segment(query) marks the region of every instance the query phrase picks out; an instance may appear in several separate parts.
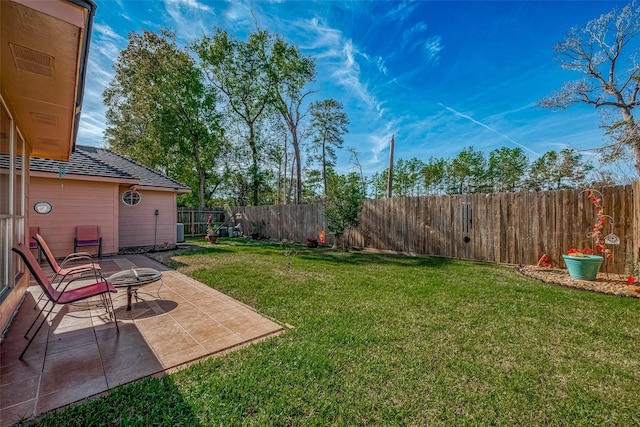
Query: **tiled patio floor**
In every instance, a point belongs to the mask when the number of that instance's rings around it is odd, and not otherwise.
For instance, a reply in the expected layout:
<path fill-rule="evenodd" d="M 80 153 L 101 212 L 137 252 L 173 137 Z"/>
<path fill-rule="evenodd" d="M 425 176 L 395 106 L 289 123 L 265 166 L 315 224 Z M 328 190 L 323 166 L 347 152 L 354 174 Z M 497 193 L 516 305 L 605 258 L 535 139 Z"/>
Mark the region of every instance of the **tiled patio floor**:
<path fill-rule="evenodd" d="M 99 261 L 106 275 L 134 267 L 151 267 L 163 272 L 162 282 L 152 283 L 139 289 L 140 300 L 134 303 L 131 311 L 126 310 L 126 290 L 122 289 L 116 294 L 112 294 L 120 331 L 116 332 L 115 323 L 95 301 L 83 302 L 65 306 L 58 306 L 38 335 L 22 360 L 17 358 L 28 341 L 22 337 L 37 313 L 33 308 L 40 289 L 32 286 L 0 345 L 0 426 L 6 426 L 90 397 L 126 383 L 151 375 L 159 375 L 203 357 L 223 353 L 282 331 L 282 326 L 260 315 L 250 308 L 223 294 L 141 255 L 130 255 L 103 259 Z"/>

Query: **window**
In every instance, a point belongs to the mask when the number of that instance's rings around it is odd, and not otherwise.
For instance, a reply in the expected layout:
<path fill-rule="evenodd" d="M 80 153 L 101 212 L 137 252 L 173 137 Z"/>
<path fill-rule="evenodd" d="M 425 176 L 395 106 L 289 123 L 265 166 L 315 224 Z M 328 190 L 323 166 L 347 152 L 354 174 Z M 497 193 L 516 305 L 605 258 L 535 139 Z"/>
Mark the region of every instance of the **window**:
<path fill-rule="evenodd" d="M 16 256 L 12 256 L 11 248 L 24 240 L 24 207 L 25 173 L 23 173 L 24 162 L 25 144 L 1 98 L 0 99 L 0 302 L 14 284 L 16 280 L 25 268 Z"/>
<path fill-rule="evenodd" d="M 122 201 L 125 205 L 130 206 L 134 206 L 140 204 L 141 200 L 141 194 L 134 190 L 126 190 L 122 195 Z"/>
<path fill-rule="evenodd" d="M 10 256 L 11 230 L 11 223 L 12 225 L 10 210 L 12 194 L 10 183 L 13 169 L 13 163 L 11 154 L 10 133 L 12 122 L 4 108 L 4 104 L 0 104 L 0 115 L 0 295 L 4 295 L 9 289 Z"/>

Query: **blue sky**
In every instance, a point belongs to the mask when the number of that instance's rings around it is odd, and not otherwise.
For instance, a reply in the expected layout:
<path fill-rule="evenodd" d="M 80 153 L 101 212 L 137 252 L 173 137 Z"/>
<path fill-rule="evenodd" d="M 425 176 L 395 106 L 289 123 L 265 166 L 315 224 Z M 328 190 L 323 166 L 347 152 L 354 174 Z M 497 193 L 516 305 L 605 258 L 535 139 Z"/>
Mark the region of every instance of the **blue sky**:
<path fill-rule="evenodd" d="M 211 32 L 213 27 L 222 27 L 242 38 L 255 29 L 254 14 L 261 28 L 280 34 L 316 60 L 318 75 L 312 88 L 318 91 L 314 99 L 334 98 L 343 103 L 350 122 L 344 146 L 356 150 L 366 173 L 379 172 L 388 166 L 389 140 L 395 134 L 395 158 L 454 157 L 462 148 L 472 146 L 487 153 L 499 147 L 521 147 L 532 161 L 547 151 L 569 147 L 584 151 L 586 158 L 591 158 L 589 150 L 604 145 L 607 140 L 601 128 L 599 111 L 579 104 L 561 112 L 536 108 L 536 101 L 561 87 L 564 81 L 580 78 L 577 74 L 562 69 L 553 59 L 553 45 L 561 41 L 572 26 L 580 26 L 615 7 L 622 8 L 627 2 L 605 1 L 364 1 L 252 1 L 157 0 L 153 1 L 97 0 L 82 118 L 77 143 L 102 147 L 105 122 L 102 92 L 113 76 L 112 66 L 127 43 L 127 34 L 132 31 L 174 29 L 180 41 L 186 43 Z M 349 153 L 339 155 L 338 171 L 349 171 Z"/>

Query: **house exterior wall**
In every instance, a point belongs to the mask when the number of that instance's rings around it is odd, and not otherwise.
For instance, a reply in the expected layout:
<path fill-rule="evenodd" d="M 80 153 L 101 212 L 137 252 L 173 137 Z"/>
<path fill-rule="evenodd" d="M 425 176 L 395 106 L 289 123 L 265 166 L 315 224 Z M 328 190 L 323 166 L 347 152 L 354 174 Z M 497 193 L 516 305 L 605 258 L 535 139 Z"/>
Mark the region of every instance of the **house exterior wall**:
<path fill-rule="evenodd" d="M 12 209 L 2 209 L 2 233 L 0 256 L 0 270 L 3 274 L 0 283 L 0 335 L 5 330 L 29 286 L 30 274 L 18 256 L 10 251 L 11 247 L 28 243 L 32 201 L 35 197 L 29 195 L 34 186 L 30 184 L 29 158 L 35 155 L 66 162 L 74 147 L 80 111 L 77 107 L 82 104 L 89 40 L 96 5 L 90 1 L 2 1 L 0 3 L 0 39 L 3 45 L 0 51 L 0 110 L 7 112 L 0 116 L 1 138 L 0 149 L 1 153 L 7 141 L 11 146 L 18 139 L 23 147 L 17 156 L 22 156 L 22 171 L 15 177 L 9 177 L 8 187 L 1 186 L 0 199 L 13 203 Z M 20 69 L 10 56 L 9 41 L 28 50 L 33 48 L 52 56 L 55 69 L 52 78 L 45 78 L 32 70 Z M 56 119 L 56 126 L 36 123 L 34 113 L 42 117 L 49 116 Z M 23 182 L 18 182 L 20 177 L 24 177 Z"/>
<path fill-rule="evenodd" d="M 176 232 L 177 210 L 176 193 L 168 191 L 162 191 L 143 189 L 137 190 L 141 197 L 140 204 L 133 206 L 125 205 L 121 199 L 121 194 L 130 188 L 120 187 L 118 202 L 120 211 L 119 226 L 119 240 L 121 248 L 145 246 L 162 246 L 165 241 L 171 246 L 176 245 Z M 158 210 L 157 219 L 154 210 Z"/>
<path fill-rule="evenodd" d="M 63 257 L 74 251 L 73 242 L 75 235 L 75 227 L 81 225 L 97 225 L 103 241 L 102 248 L 103 255 L 117 253 L 119 246 L 118 236 L 119 206 L 119 184 L 111 182 L 88 181 L 63 178 L 48 178 L 31 176 L 29 203 L 26 207 L 30 226 L 39 226 L 41 235 L 45 238 L 55 257 Z M 40 201 L 48 201 L 53 208 L 49 214 L 39 214 L 34 211 L 34 204 Z M 98 254 L 98 247 L 83 247 L 77 250 Z"/>

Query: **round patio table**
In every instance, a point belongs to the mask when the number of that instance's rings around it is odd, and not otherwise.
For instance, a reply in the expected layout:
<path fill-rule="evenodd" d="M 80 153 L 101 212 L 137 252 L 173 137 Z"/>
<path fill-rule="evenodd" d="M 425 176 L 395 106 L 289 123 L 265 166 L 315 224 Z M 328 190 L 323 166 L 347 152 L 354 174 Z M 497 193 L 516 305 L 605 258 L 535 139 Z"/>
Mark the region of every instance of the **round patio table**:
<path fill-rule="evenodd" d="M 127 287 L 127 310 L 131 310 L 131 306 L 132 294 L 135 294 L 137 300 L 137 291 L 139 287 L 155 282 L 162 279 L 162 273 L 157 270 L 149 268 L 133 268 L 110 275 L 107 281 L 110 282 L 115 287 Z"/>

